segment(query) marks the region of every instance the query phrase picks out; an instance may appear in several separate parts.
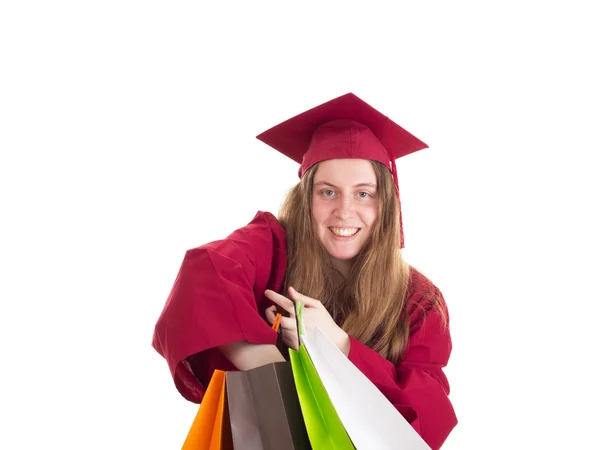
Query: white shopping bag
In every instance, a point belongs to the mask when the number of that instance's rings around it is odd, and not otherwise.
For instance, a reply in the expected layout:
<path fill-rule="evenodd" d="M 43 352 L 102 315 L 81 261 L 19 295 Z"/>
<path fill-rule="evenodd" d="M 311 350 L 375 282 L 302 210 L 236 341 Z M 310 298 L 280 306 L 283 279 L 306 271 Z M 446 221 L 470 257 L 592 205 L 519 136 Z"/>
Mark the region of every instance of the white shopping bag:
<path fill-rule="evenodd" d="M 344 426 L 356 449 L 361 450 L 399 450 L 432 450 L 399 412 L 369 379 L 317 328 L 312 335 L 301 334 L 300 337 Z"/>

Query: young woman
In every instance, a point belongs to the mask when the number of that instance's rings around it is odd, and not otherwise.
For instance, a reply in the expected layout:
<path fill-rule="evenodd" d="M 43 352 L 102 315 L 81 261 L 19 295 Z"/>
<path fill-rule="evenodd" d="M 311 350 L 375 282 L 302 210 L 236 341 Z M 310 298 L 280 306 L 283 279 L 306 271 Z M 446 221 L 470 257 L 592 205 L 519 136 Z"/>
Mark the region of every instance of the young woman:
<path fill-rule="evenodd" d="M 432 282 L 402 259 L 403 235 L 395 163 L 396 158 L 426 147 L 422 142 L 354 95 L 346 94 L 287 120 L 257 137 L 264 142 L 300 163 L 300 181 L 289 193 L 282 206 L 278 219 L 266 212 L 259 212 L 252 221 L 223 240 L 210 243 L 187 252 L 169 298 L 155 328 L 153 346 L 167 360 L 177 389 L 188 400 L 199 403 L 214 370 L 243 370 L 286 359 L 275 345 L 277 336 L 271 327 L 278 310 L 288 314 L 281 319 L 283 341 L 290 349 L 298 346 L 293 304 L 296 300 L 305 303 L 304 322 L 307 333 L 316 326 L 325 333 L 339 348 L 381 391 L 412 425 L 433 449 L 439 448 L 458 421 L 448 397 L 449 385 L 443 370 L 452 352 L 447 309 L 442 295 Z"/>

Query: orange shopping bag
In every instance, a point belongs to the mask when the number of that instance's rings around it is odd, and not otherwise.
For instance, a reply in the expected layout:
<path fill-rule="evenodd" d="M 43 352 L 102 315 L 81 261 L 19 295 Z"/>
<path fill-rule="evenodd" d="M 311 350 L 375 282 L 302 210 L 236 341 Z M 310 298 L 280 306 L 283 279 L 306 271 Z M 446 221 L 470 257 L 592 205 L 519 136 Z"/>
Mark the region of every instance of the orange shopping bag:
<path fill-rule="evenodd" d="M 212 377 L 200 406 L 183 445 L 182 450 L 212 450 L 233 449 L 229 419 L 226 408 L 225 371 L 215 370 Z"/>

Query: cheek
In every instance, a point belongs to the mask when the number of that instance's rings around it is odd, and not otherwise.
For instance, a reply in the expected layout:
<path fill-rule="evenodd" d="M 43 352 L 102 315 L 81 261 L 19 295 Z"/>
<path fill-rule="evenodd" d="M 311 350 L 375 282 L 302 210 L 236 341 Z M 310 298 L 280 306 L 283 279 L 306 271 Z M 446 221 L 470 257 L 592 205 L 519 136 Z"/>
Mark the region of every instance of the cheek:
<path fill-rule="evenodd" d="M 323 204 L 319 202 L 313 202 L 311 209 L 313 221 L 316 226 L 318 226 L 325 222 L 329 215 L 328 208 Z"/>
<path fill-rule="evenodd" d="M 377 218 L 378 212 L 378 208 L 375 204 L 374 206 L 370 206 L 364 209 L 362 215 L 362 219 L 365 224 L 369 227 L 373 227 L 372 226 L 375 222 Z"/>

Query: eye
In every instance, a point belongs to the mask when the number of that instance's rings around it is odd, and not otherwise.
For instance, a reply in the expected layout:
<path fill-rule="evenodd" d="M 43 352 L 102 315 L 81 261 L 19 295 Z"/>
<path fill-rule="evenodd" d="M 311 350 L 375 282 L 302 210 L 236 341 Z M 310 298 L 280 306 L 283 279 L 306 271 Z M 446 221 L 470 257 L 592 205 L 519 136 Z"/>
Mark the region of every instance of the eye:
<path fill-rule="evenodd" d="M 320 192 L 324 195 L 324 196 L 329 197 L 333 196 L 335 194 L 333 190 L 329 189 L 325 189 Z"/>
<path fill-rule="evenodd" d="M 363 191 L 359 192 L 358 195 L 359 197 L 365 199 L 363 198 L 367 198 L 370 197 L 370 193 Z"/>

